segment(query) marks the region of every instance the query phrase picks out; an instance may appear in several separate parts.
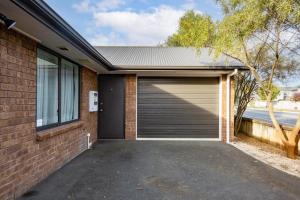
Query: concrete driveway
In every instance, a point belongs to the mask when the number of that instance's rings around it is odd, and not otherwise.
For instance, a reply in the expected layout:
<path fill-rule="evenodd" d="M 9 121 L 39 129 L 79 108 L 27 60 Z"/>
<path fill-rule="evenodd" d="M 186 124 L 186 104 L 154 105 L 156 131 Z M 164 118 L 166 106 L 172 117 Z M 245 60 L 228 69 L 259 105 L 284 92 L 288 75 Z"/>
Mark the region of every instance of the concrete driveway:
<path fill-rule="evenodd" d="M 90 200 L 94 199 L 123 200 L 174 200 L 224 199 L 265 199 L 300 199 L 300 179 L 284 173 L 268 166 L 252 158 L 231 146 L 217 142 L 159 141 L 107 141 L 97 144 L 93 150 L 87 151 L 75 159 L 24 195 L 21 199 L 41 199 L 45 200 L 62 199 L 85 199 Z"/>

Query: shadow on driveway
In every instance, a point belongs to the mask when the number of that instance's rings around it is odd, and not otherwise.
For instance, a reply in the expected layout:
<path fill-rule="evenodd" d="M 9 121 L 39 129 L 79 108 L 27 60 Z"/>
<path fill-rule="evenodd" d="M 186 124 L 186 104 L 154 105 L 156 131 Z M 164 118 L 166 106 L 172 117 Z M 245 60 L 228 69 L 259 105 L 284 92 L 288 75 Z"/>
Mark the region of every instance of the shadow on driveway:
<path fill-rule="evenodd" d="M 300 179 L 284 173 L 268 166 L 243 153 L 231 146 L 217 142 L 171 141 L 101 141 L 91 150 L 85 152 L 43 181 L 20 199 L 41 199 L 46 200 L 85 199 L 90 200 L 94 199 L 123 200 L 151 200 L 158 199 L 163 200 L 184 199 L 188 200 L 211 199 L 265 199 L 300 199 Z"/>

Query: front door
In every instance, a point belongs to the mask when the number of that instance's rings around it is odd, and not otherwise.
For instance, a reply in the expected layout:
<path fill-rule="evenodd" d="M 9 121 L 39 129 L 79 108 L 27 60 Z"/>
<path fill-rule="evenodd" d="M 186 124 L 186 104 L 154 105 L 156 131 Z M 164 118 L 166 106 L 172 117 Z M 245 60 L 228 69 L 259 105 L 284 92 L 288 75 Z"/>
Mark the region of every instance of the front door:
<path fill-rule="evenodd" d="M 99 100 L 98 131 L 98 138 L 103 139 L 124 139 L 124 109 L 125 87 L 125 81 L 124 76 L 120 75 L 99 75 L 98 79 L 99 89 Z"/>

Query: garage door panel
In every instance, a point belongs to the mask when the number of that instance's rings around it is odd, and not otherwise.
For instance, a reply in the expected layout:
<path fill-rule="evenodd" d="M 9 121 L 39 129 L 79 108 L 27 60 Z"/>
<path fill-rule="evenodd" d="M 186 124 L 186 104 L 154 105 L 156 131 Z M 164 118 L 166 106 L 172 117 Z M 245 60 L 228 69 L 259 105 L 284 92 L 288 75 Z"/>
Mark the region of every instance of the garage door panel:
<path fill-rule="evenodd" d="M 200 124 L 202 125 L 196 124 L 178 124 L 181 126 L 176 128 L 171 128 L 169 124 L 164 125 L 162 124 L 158 126 L 153 127 L 153 126 L 149 124 L 149 126 L 146 126 L 141 129 L 145 131 L 148 130 L 159 132 L 171 131 L 178 130 L 184 130 L 188 131 L 192 130 L 196 132 L 216 130 L 219 130 L 215 128 L 213 129 L 211 129 L 211 124 Z"/>
<path fill-rule="evenodd" d="M 146 78 L 140 78 L 143 79 L 140 83 L 141 86 L 146 85 L 161 84 L 170 84 L 168 83 L 174 84 L 178 84 L 178 83 L 183 81 L 185 85 L 194 84 L 197 82 L 197 85 L 214 85 L 218 83 L 219 82 L 218 78 L 202 78 L 194 77 L 196 78 L 178 77 L 160 77 L 162 78 L 156 77 L 152 77 L 154 78 L 148 77 L 144 77 Z"/>
<path fill-rule="evenodd" d="M 172 139 L 173 138 L 180 139 L 191 138 L 195 139 L 210 138 L 211 135 L 209 134 L 201 136 L 199 136 L 196 134 L 191 134 L 181 135 L 183 134 L 174 135 L 174 136 L 171 134 L 166 133 L 166 134 L 155 135 L 151 135 L 149 132 L 147 135 L 141 135 L 140 138 L 149 138 L 149 139 L 153 138 L 157 139 L 156 138 L 162 139 L 160 138 L 166 138 L 164 139 L 168 138 Z"/>
<path fill-rule="evenodd" d="M 199 104 L 205 104 L 209 103 L 214 105 L 218 102 L 216 99 L 202 98 L 187 98 L 183 99 L 188 102 L 184 102 L 183 103 L 181 98 L 167 98 L 161 99 L 149 98 L 147 99 L 141 99 L 140 105 L 143 104 L 144 104 L 144 106 L 155 104 L 185 104 L 189 105 L 190 104 L 189 102 Z M 217 98 L 217 96 L 214 97 Z"/>
<path fill-rule="evenodd" d="M 206 93 L 202 92 L 201 94 L 197 93 L 193 93 L 183 94 L 177 93 L 173 94 L 170 98 L 170 94 L 166 93 L 167 92 L 163 92 L 158 95 L 156 93 L 152 94 L 145 93 L 141 96 L 139 98 L 140 100 L 151 99 L 174 99 L 174 95 L 175 96 L 179 98 L 186 99 L 200 99 L 198 98 L 212 99 L 218 96 L 217 94 L 213 93 Z"/>
<path fill-rule="evenodd" d="M 149 112 L 159 113 L 162 112 L 166 112 L 168 111 L 172 113 L 174 112 L 174 116 L 177 112 L 178 111 L 182 111 L 186 116 L 192 112 L 201 113 L 201 115 L 200 117 L 204 115 L 217 115 L 218 113 L 218 111 L 214 105 L 210 104 L 205 104 L 205 107 L 203 107 L 203 105 L 196 106 L 198 105 L 196 104 L 192 106 L 184 104 L 164 104 L 162 105 L 158 104 L 154 104 L 150 106 L 145 106 L 144 113 L 142 114 L 146 114 L 149 110 Z M 139 104 L 138 106 L 143 106 L 143 104 Z"/>
<path fill-rule="evenodd" d="M 183 120 L 194 120 L 201 124 L 202 121 L 209 120 L 219 120 L 218 114 L 216 111 L 215 113 L 209 112 L 209 113 L 205 111 L 203 114 L 199 113 L 199 111 L 194 110 L 194 111 L 190 113 L 184 112 L 185 111 L 175 113 L 171 111 L 168 113 L 144 113 L 139 115 L 139 121 L 153 120 L 156 119 L 161 121 L 161 123 L 163 123 L 168 120 L 173 120 L 178 123 Z"/>
<path fill-rule="evenodd" d="M 153 89 L 143 90 L 139 92 L 142 94 L 150 94 L 154 95 L 161 94 L 169 95 L 167 94 L 174 96 L 179 96 L 181 94 L 197 94 L 197 91 L 202 89 L 200 88 L 196 90 L 191 90 L 182 88 L 178 88 L 177 87 L 176 92 L 171 90 L 167 90 L 164 88 L 151 88 Z M 216 94 L 210 90 L 212 90 L 215 88 L 206 88 L 204 89 L 203 90 L 203 94 Z"/>
<path fill-rule="evenodd" d="M 197 124 L 197 121 L 191 121 L 189 122 L 185 121 L 178 123 L 176 123 L 176 127 L 187 129 L 193 129 L 197 128 L 198 129 L 202 128 L 209 129 L 217 122 L 213 120 L 211 121 L 203 121 L 201 125 L 199 125 L 199 121 Z M 157 121 L 149 121 L 147 122 L 147 126 L 144 126 L 143 129 L 146 128 L 150 128 L 154 126 L 155 126 L 154 130 L 163 127 L 170 128 L 170 126 L 174 124 L 174 121 L 170 120 L 169 121 L 164 123 L 165 124 L 161 124 Z"/>
<path fill-rule="evenodd" d="M 194 120 L 199 123 L 199 118 L 202 117 L 204 118 L 200 121 L 210 120 L 209 121 L 215 120 L 219 120 L 218 116 L 217 115 L 213 116 L 210 114 L 201 115 L 201 114 L 195 112 L 195 113 L 188 116 L 185 116 L 184 113 L 175 117 L 174 116 L 173 114 L 164 114 L 159 113 L 153 114 L 143 114 L 139 115 L 140 119 L 139 119 L 141 122 L 147 120 L 160 120 L 160 123 L 162 123 L 166 121 L 167 120 L 177 120 L 176 122 L 178 123 L 183 121 L 184 120 L 190 120 L 188 121 Z"/>
<path fill-rule="evenodd" d="M 196 133 L 200 135 L 209 133 L 213 133 L 217 135 L 218 135 L 217 131 L 219 130 L 217 129 L 211 129 L 207 130 L 207 127 L 199 128 L 189 128 L 191 127 L 185 128 L 174 128 L 172 129 L 168 127 L 161 127 L 153 129 L 152 127 L 147 127 L 144 129 L 144 133 L 148 132 L 157 133 L 155 134 L 160 134 L 164 132 L 168 132 L 173 133 L 171 132 L 178 133 L 182 133 L 183 135 L 192 133 Z M 189 130 L 188 131 L 188 132 L 185 131 Z"/>
<path fill-rule="evenodd" d="M 219 130 L 219 105 L 218 101 L 219 97 L 219 78 L 139 78 L 138 81 L 138 137 L 159 137 L 200 138 L 218 138 Z"/>
<path fill-rule="evenodd" d="M 201 103 L 203 104 L 197 103 L 191 104 L 181 103 L 177 103 L 159 104 L 160 103 L 152 104 L 139 104 L 139 106 L 143 106 L 147 109 L 159 109 L 163 108 L 164 109 L 177 109 L 179 107 L 183 109 L 190 109 L 188 108 L 195 109 L 202 109 L 206 110 L 206 108 L 210 109 L 208 108 L 216 109 L 214 102 L 210 103 L 206 102 L 208 103 Z"/>
<path fill-rule="evenodd" d="M 152 86 L 148 86 L 141 88 L 143 89 L 139 91 L 142 93 L 163 93 L 164 91 L 168 92 L 181 93 L 197 93 L 197 91 L 201 89 L 203 92 L 208 93 L 213 93 L 212 89 L 216 88 L 214 86 L 206 85 L 207 86 L 200 85 L 202 86 L 194 85 L 185 85 L 184 87 L 179 85 L 170 86 L 166 85 L 161 85 L 157 84 L 157 85 Z"/>
<path fill-rule="evenodd" d="M 140 137 L 151 138 L 218 138 L 218 134 L 215 132 L 219 131 L 216 129 L 214 130 L 207 131 L 203 130 L 202 129 L 202 133 L 200 135 L 198 130 L 190 130 L 187 134 L 186 130 L 174 130 L 158 131 L 160 132 L 154 131 L 155 132 L 149 131 L 145 131 L 143 135 L 140 135 Z"/>

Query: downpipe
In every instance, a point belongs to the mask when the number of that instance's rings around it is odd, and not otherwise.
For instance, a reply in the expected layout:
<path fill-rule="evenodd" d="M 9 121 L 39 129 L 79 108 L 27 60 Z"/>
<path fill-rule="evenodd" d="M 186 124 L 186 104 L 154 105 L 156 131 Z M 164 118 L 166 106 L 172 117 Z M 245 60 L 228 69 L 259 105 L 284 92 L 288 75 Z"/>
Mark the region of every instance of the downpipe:
<path fill-rule="evenodd" d="M 231 117 L 230 113 L 231 114 L 230 110 L 231 102 L 231 93 L 230 95 L 231 89 L 230 80 L 232 76 L 236 75 L 238 73 L 238 69 L 235 69 L 232 73 L 227 75 L 227 97 L 226 95 L 227 99 L 227 110 L 226 108 L 227 113 L 226 130 L 226 143 L 230 144 L 230 121 Z"/>
<path fill-rule="evenodd" d="M 87 133 L 87 149 L 91 149 L 92 145 L 92 142 L 90 142 L 90 133 Z"/>

